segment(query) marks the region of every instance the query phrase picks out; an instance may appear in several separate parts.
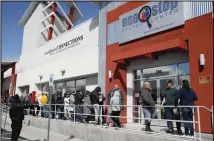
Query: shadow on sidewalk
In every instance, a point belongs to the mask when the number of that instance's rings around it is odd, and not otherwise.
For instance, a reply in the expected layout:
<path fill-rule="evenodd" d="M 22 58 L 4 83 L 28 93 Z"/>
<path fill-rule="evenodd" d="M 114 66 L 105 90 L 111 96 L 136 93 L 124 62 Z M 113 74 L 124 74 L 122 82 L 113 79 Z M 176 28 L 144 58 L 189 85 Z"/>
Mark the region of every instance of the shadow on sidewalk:
<path fill-rule="evenodd" d="M 9 131 L 1 129 L 1 141 L 11 141 L 11 131 Z M 20 136 L 18 140 L 23 141 L 42 141 L 40 139 L 36 140 L 30 140 Z"/>

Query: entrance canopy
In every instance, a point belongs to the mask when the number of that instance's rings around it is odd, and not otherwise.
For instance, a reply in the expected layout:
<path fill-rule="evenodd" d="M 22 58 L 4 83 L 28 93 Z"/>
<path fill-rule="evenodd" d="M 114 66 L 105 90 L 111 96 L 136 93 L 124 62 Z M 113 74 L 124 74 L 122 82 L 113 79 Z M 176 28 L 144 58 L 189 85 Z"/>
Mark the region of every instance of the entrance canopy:
<path fill-rule="evenodd" d="M 154 56 L 151 54 L 155 53 L 165 51 L 172 49 L 180 48 L 181 49 L 188 50 L 187 43 L 183 40 L 179 38 L 175 38 L 177 39 L 174 39 L 158 43 L 149 45 L 145 47 L 141 48 L 134 49 L 131 51 L 126 51 L 118 53 L 112 56 L 111 59 L 114 62 L 120 62 L 122 60 L 138 57 L 142 56 L 143 55 L 150 57 Z"/>

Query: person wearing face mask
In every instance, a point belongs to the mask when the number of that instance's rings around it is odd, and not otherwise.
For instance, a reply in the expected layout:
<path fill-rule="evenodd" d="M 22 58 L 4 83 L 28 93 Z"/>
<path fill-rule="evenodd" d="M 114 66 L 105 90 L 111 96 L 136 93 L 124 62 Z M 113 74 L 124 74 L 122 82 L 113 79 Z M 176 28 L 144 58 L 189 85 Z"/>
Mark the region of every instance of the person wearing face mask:
<path fill-rule="evenodd" d="M 153 131 L 150 127 L 151 122 L 150 118 L 151 120 L 153 113 L 153 109 L 155 105 L 155 103 L 152 96 L 152 90 L 149 82 L 147 81 L 145 81 L 143 85 L 143 87 L 141 93 L 140 100 L 140 104 L 143 106 L 142 111 L 143 109 L 144 118 L 148 118 L 145 121 L 146 131 L 153 132 Z"/>

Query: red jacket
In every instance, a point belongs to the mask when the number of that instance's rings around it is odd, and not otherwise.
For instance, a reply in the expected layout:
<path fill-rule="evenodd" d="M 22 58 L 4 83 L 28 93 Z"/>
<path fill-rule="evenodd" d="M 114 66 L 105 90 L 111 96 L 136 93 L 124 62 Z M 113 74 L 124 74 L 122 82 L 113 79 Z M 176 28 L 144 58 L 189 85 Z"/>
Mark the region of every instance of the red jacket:
<path fill-rule="evenodd" d="M 37 92 L 33 91 L 31 97 L 31 104 L 35 104 L 36 93 Z"/>

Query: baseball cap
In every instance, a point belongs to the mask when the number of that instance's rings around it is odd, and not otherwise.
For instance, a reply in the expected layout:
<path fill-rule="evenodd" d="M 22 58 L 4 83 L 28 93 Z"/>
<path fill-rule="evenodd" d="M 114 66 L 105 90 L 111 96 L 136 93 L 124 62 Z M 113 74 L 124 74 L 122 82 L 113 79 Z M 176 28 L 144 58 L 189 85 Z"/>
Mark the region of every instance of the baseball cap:
<path fill-rule="evenodd" d="M 168 83 L 174 84 L 174 82 L 173 81 L 169 79 L 170 80 L 167 80 L 166 84 L 170 84 Z"/>

